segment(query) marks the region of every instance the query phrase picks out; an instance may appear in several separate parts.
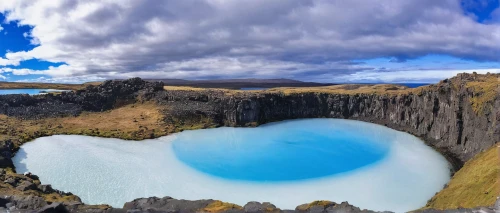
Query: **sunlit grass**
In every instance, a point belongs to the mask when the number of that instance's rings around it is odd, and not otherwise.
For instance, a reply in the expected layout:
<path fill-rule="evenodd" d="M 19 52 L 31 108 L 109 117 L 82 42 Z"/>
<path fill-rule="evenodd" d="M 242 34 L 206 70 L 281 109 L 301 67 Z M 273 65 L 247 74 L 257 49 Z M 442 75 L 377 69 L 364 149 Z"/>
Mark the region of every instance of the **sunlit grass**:
<path fill-rule="evenodd" d="M 500 194 L 500 162 L 499 149 L 495 144 L 495 146 L 484 152 L 477 155 L 465 164 L 463 168 L 458 171 L 451 180 L 446 188 L 441 191 L 432 198 L 424 208 L 444 209 L 471 208 L 482 206 L 491 206 L 495 203 L 496 199 Z"/>

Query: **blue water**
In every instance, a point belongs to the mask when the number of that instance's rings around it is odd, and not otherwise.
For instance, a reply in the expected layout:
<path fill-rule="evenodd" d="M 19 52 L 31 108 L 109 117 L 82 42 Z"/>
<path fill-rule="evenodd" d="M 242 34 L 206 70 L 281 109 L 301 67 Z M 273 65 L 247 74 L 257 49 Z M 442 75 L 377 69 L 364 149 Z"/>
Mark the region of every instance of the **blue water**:
<path fill-rule="evenodd" d="M 336 125 L 339 120 L 325 119 L 309 119 L 283 122 L 263 126 L 256 128 L 222 128 L 192 131 L 187 134 L 179 134 L 173 144 L 173 150 L 178 159 L 190 166 L 205 173 L 219 177 L 228 179 L 254 181 L 283 181 L 309 179 L 333 175 L 351 171 L 378 162 L 389 153 L 389 137 L 374 137 L 378 133 L 368 134 L 359 134 L 359 129 L 345 122 L 341 125 Z"/>
<path fill-rule="evenodd" d="M 15 94 L 27 94 L 32 95 L 43 94 L 47 92 L 57 92 L 68 91 L 66 90 L 47 89 L 0 89 L 0 95 Z"/>
<path fill-rule="evenodd" d="M 407 212 L 421 207 L 448 182 L 450 175 L 448 163 L 441 155 L 414 136 L 378 125 L 357 121 L 333 119 L 306 119 L 273 123 L 255 128 L 223 128 L 186 131 L 161 138 L 142 141 L 129 141 L 117 139 L 70 135 L 59 135 L 39 138 L 29 143 L 23 144 L 13 159 L 17 173 L 31 172 L 39 176 L 42 184 L 50 184 L 57 189 L 74 193 L 88 204 L 109 204 L 115 207 L 122 207 L 124 203 L 140 197 L 158 197 L 171 196 L 178 199 L 212 199 L 244 205 L 249 201 L 270 202 L 282 209 L 294 209 L 297 205 L 318 200 L 330 200 L 338 203 L 346 201 L 361 208 L 382 211 Z"/>

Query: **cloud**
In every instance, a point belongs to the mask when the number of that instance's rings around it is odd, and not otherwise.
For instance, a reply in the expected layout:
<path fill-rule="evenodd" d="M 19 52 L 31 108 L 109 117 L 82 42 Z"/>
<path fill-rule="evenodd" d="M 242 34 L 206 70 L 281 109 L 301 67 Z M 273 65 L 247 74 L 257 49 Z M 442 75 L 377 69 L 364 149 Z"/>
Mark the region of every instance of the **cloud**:
<path fill-rule="evenodd" d="M 0 24 L 0 32 L 4 29 Z"/>
<path fill-rule="evenodd" d="M 151 78 L 207 78 L 230 77 L 271 77 L 284 76 L 292 78 L 310 78 L 344 76 L 366 70 L 376 70 L 372 67 L 341 63 L 352 60 L 385 57 L 408 60 L 430 54 L 442 54 L 482 61 L 500 61 L 500 24 L 482 24 L 464 14 L 460 2 L 455 0 L 418 0 L 396 1 L 389 0 L 371 1 L 361 0 L 341 1 L 319 0 L 290 0 L 286 1 L 252 0 L 228 1 L 221 0 L 145 1 L 126 0 L 88 1 L 64 0 L 17 0 L 19 1 L 0 1 L 0 11 L 7 11 L 7 21 L 18 21 L 22 25 L 34 26 L 28 36 L 33 44 L 40 44 L 32 50 L 9 53 L 4 58 L 0 58 L 0 65 L 17 65 L 22 61 L 35 58 L 52 62 L 65 62 L 63 66 L 46 70 L 44 74 L 58 78 L 82 77 L 116 78 L 137 76 Z"/>
<path fill-rule="evenodd" d="M 500 73 L 500 68 L 496 68 L 492 69 L 478 69 L 456 70 L 413 70 L 395 71 L 388 75 L 386 73 L 370 71 L 360 72 L 355 73 L 337 78 L 338 82 L 376 82 L 399 83 L 405 82 L 426 83 L 435 83 L 439 81 L 456 75 L 460 73 L 469 73 L 476 72 L 480 74 L 493 73 Z"/>

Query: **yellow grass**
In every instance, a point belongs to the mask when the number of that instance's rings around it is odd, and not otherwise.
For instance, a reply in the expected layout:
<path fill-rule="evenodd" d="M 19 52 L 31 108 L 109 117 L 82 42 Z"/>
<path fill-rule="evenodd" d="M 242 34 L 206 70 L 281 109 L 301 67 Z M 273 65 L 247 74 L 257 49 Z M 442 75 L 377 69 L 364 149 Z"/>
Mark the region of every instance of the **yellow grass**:
<path fill-rule="evenodd" d="M 471 98 L 472 107 L 476 114 L 483 113 L 491 109 L 491 104 L 496 98 L 499 91 L 500 82 L 500 78 L 494 75 L 489 75 L 475 81 L 467 82 L 466 87 L 474 92 L 475 96 Z"/>
<path fill-rule="evenodd" d="M 144 104 L 129 104 L 109 111 L 93 113 L 85 112 L 76 117 L 52 118 L 48 118 L 40 120 L 22 120 L 4 115 L 0 115 L 0 132 L 0 140 L 5 139 L 13 139 L 21 143 L 28 141 L 40 136 L 60 134 L 75 134 L 128 139 L 143 139 L 156 137 L 165 135 L 173 131 L 171 126 L 164 124 L 163 119 L 162 109 L 153 103 L 146 103 Z"/>
<path fill-rule="evenodd" d="M 495 146 L 488 150 L 475 156 L 475 157 L 466 163 L 463 168 L 456 173 L 446 188 L 441 191 L 430 200 L 424 208 L 444 209 L 471 208 L 482 206 L 491 206 L 496 202 L 496 197 L 500 195 L 500 163 L 499 148 Z"/>
<path fill-rule="evenodd" d="M 371 85 L 355 84 L 346 84 L 344 85 L 337 85 L 321 87 L 297 87 L 295 88 L 291 87 L 275 88 L 269 89 L 263 92 L 276 93 L 292 94 L 309 93 L 317 93 L 340 94 L 347 94 L 351 95 L 358 94 L 384 94 L 393 95 L 414 93 L 418 92 L 422 90 L 422 88 L 408 88 L 404 86 L 395 85 L 387 84 Z"/>
<path fill-rule="evenodd" d="M 233 209 L 244 209 L 240 206 L 235 204 L 219 201 L 215 201 L 211 203 L 201 210 L 204 212 L 206 212 L 215 213 L 222 212 Z"/>
<path fill-rule="evenodd" d="M 203 91 L 208 89 L 202 88 L 191 87 L 185 86 L 164 86 L 164 89 L 167 90 L 173 90 L 190 91 Z"/>

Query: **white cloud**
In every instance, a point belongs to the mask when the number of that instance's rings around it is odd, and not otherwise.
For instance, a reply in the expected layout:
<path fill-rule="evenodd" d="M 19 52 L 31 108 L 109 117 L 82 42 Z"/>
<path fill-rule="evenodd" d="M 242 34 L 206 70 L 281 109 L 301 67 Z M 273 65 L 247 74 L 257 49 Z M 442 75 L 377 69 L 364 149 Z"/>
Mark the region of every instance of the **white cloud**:
<path fill-rule="evenodd" d="M 0 1 L 0 11 L 9 11 L 7 21 L 18 20 L 20 24 L 34 26 L 33 31 L 26 35 L 32 43 L 41 45 L 32 50 L 10 53 L 0 60 L 0 66 L 17 65 L 22 61 L 34 58 L 54 62 L 63 62 L 67 64 L 57 68 L 50 68 L 42 73 L 58 78 L 81 78 L 86 75 L 101 78 L 116 78 L 137 76 L 151 78 L 264 77 L 317 78 L 324 75 L 334 79 L 336 75 L 348 76 L 363 71 L 376 73 L 372 67 L 346 63 L 351 60 L 381 57 L 394 57 L 402 60 L 430 54 L 444 54 L 462 58 L 492 61 L 500 61 L 500 24 L 481 24 L 463 13 L 459 1 L 449 0 L 365 1 L 296 0 L 282 1 L 256 0 L 224 1 L 216 0 L 150 1 L 120 0 L 90 1 L 62 0 L 19 0 L 15 1 Z"/>
<path fill-rule="evenodd" d="M 493 73 L 500 73 L 500 68 L 496 69 L 477 69 L 455 70 L 416 70 L 394 71 L 389 74 L 381 72 L 370 71 L 360 72 L 340 77 L 336 80 L 343 83 L 348 82 L 377 82 L 400 83 L 404 82 L 427 83 L 435 83 L 441 80 L 452 77 L 460 73 L 471 73 L 476 72 L 480 74 Z"/>

